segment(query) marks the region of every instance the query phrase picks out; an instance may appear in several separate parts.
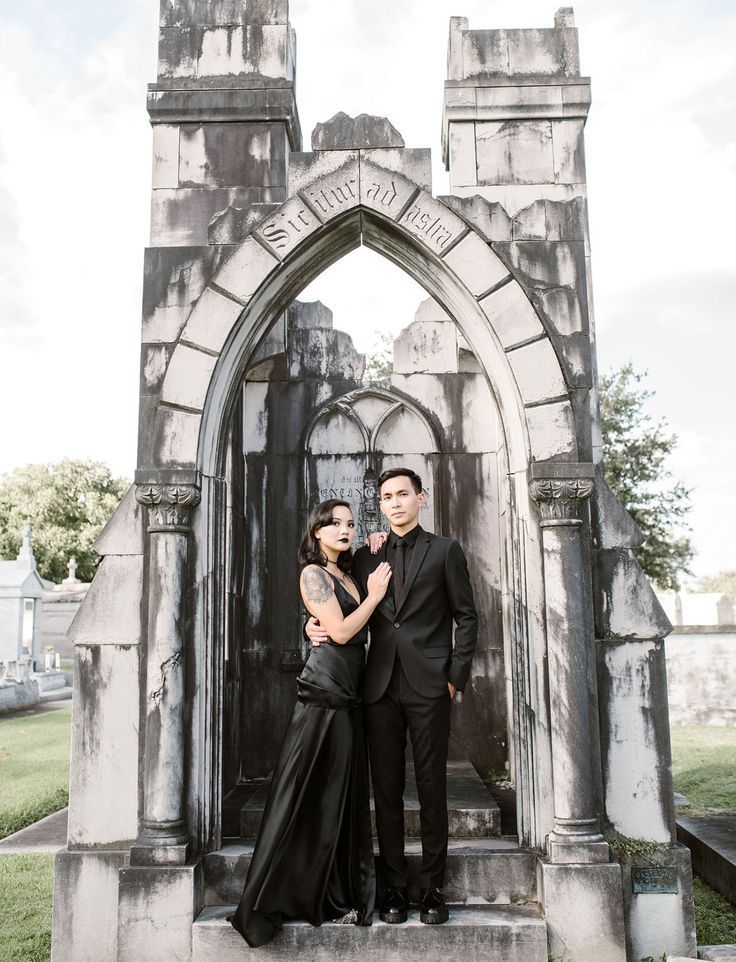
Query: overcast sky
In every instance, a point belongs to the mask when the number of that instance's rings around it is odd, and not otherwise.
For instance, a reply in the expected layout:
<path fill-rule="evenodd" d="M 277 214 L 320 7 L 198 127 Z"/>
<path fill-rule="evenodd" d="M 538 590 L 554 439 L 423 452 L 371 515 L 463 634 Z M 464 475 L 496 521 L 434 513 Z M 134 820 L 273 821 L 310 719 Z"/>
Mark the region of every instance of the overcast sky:
<path fill-rule="evenodd" d="M 135 453 L 142 256 L 147 234 L 151 142 L 145 107 L 146 83 L 155 79 L 158 0 L 23 0 L 0 0 L 0 329 L 2 337 L 0 472 L 21 464 L 70 456 L 103 459 L 122 475 L 133 476 Z M 732 0 L 618 0 L 586 0 L 575 5 L 583 74 L 592 76 L 593 101 L 586 140 L 599 366 L 604 370 L 632 359 L 656 392 L 652 413 L 666 417 L 681 439 L 671 467 L 692 489 L 696 575 L 736 566 L 735 312 L 736 136 L 734 129 L 736 6 Z M 553 26 L 555 2 L 463 0 L 291 0 L 291 18 L 298 35 L 298 102 L 306 145 L 313 125 L 340 110 L 387 115 L 411 146 L 432 147 L 435 194 L 449 191 L 438 153 L 449 16 L 468 16 L 471 28 Z M 351 331 L 359 348 L 366 349 L 377 326 L 397 331 L 410 321 L 423 291 L 388 262 L 362 248 L 334 266 L 304 293 L 333 307 L 336 325 Z"/>

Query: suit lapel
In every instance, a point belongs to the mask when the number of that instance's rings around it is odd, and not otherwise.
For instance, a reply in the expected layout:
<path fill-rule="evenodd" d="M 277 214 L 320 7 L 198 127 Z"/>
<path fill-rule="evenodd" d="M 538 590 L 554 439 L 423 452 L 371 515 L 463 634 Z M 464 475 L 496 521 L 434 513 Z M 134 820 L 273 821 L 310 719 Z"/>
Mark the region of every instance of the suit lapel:
<path fill-rule="evenodd" d="M 395 613 L 398 616 L 405 603 L 428 550 L 430 542 L 430 535 L 426 532 L 422 531 L 418 537 L 412 552 L 409 570 L 405 579 L 404 588 L 403 593 Z"/>
<path fill-rule="evenodd" d="M 389 621 L 395 621 L 395 607 L 392 588 L 392 584 L 390 584 L 387 593 L 379 604 L 377 610 L 380 610 Z M 387 561 L 388 540 L 387 538 L 380 550 L 380 561 Z M 376 562 L 375 568 L 379 562 Z"/>

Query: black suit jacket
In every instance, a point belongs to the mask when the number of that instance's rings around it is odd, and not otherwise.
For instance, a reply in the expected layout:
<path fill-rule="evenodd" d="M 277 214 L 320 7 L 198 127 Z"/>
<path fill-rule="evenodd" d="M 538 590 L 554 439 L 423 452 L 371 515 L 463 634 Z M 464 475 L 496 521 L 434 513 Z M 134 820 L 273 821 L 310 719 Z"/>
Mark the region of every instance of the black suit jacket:
<path fill-rule="evenodd" d="M 370 704 L 382 697 L 391 676 L 397 651 L 407 679 L 420 694 L 432 698 L 443 695 L 450 681 L 459 691 L 464 688 L 469 676 L 477 637 L 478 621 L 465 556 L 458 542 L 426 532 L 420 526 L 405 577 L 404 592 L 397 609 L 394 601 L 392 580 L 386 595 L 369 620 L 370 642 L 363 687 L 363 700 Z M 367 547 L 360 548 L 354 556 L 353 573 L 365 592 L 368 576 L 386 556 L 387 541 L 377 555 L 372 555 Z M 453 620 L 456 624 L 454 648 L 453 643 Z"/>

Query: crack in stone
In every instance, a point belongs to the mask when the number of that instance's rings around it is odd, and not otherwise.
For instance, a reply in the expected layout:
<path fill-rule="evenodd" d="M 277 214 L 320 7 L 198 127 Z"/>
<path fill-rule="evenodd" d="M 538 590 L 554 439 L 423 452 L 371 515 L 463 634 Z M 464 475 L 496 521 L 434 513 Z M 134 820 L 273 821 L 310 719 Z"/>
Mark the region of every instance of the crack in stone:
<path fill-rule="evenodd" d="M 181 652 L 177 652 L 164 661 L 160 666 L 161 676 L 161 683 L 160 687 L 152 691 L 149 696 L 151 702 L 158 708 L 163 698 L 164 692 L 166 687 L 167 673 L 181 664 Z"/>

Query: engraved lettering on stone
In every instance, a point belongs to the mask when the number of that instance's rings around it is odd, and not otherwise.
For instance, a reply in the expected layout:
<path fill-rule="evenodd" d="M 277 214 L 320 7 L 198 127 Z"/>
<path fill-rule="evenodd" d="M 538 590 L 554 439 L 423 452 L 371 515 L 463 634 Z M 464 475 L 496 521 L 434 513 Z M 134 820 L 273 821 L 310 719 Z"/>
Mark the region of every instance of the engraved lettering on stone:
<path fill-rule="evenodd" d="M 287 220 L 286 225 L 277 226 L 276 221 L 265 225 L 262 232 L 265 239 L 277 249 L 280 250 L 288 246 L 292 238 L 292 234 L 301 234 L 310 223 L 306 214 L 306 210 L 303 208 L 298 211 L 295 218 Z M 287 228 L 291 228 L 291 233 Z"/>
<path fill-rule="evenodd" d="M 321 189 L 318 191 L 309 191 L 308 195 L 313 204 L 324 214 L 329 214 L 331 210 L 349 204 L 351 199 L 356 199 L 357 195 L 353 185 L 357 185 L 356 178 L 349 178 L 343 185 L 333 188 Z"/>
<path fill-rule="evenodd" d="M 422 210 L 421 206 L 414 204 L 406 214 L 405 220 L 430 239 L 442 250 L 455 235 L 442 222 L 441 216 L 433 219 L 432 214 Z"/>
<path fill-rule="evenodd" d="M 397 193 L 394 181 L 392 179 L 390 188 L 386 188 L 381 184 L 374 181 L 366 192 L 366 197 L 380 205 L 390 209 L 397 197 Z"/>

